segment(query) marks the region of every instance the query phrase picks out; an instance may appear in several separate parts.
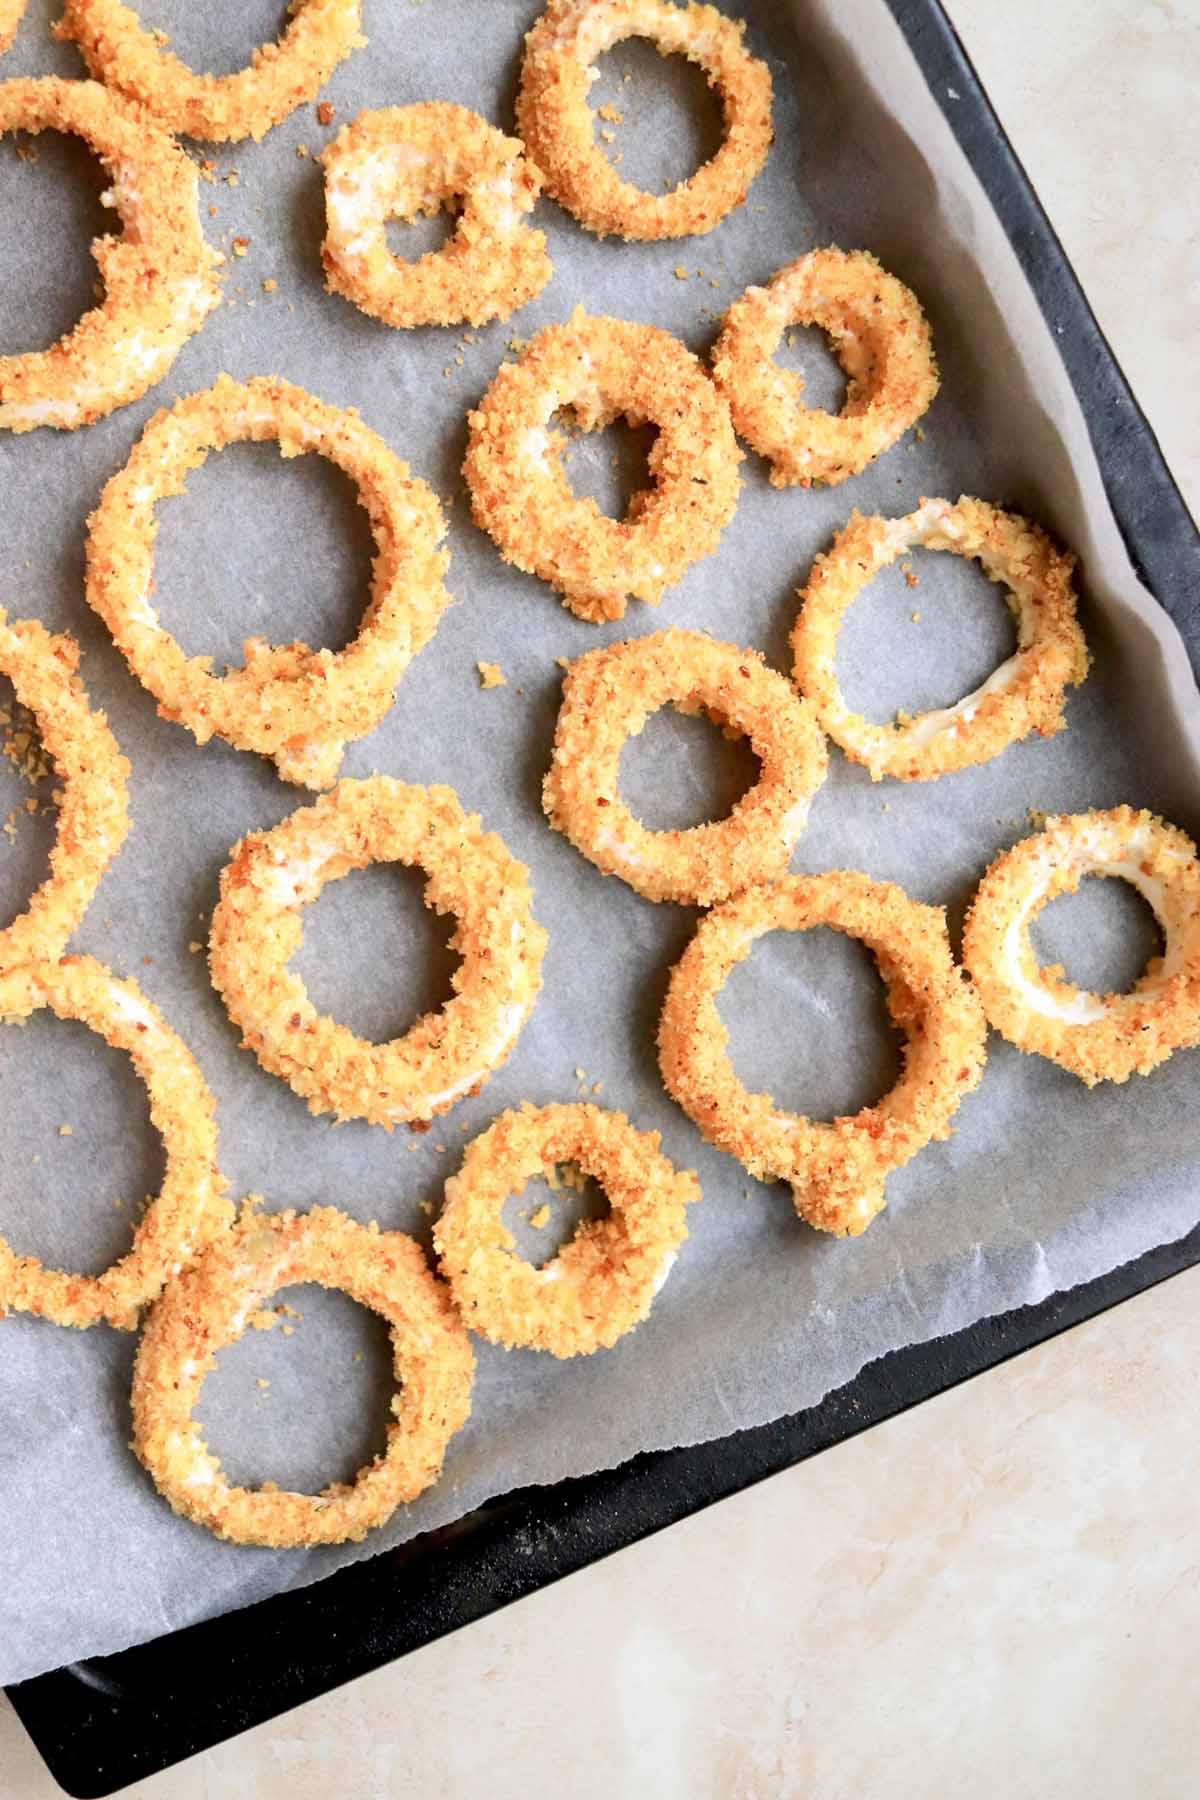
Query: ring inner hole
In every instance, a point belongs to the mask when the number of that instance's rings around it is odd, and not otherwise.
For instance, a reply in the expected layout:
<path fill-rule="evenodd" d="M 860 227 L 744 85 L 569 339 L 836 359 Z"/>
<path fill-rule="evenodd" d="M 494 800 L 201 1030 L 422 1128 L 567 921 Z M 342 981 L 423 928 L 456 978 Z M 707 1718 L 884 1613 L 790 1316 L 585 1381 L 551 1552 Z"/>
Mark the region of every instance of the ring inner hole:
<path fill-rule="evenodd" d="M 681 54 L 662 54 L 648 38 L 628 38 L 597 59 L 598 79 L 589 87 L 588 102 L 593 114 L 593 141 L 616 167 L 621 178 L 647 193 L 666 194 L 687 180 L 719 151 L 725 134 L 720 99 L 700 67 Z M 607 117 L 602 109 L 614 110 L 621 118 Z"/>
<path fill-rule="evenodd" d="M 758 783 L 762 767 L 747 739 L 704 714 L 684 713 L 671 704 L 652 714 L 641 733 L 625 741 L 620 758 L 620 793 L 627 807 L 650 831 L 684 830 L 727 817 L 739 800 Z"/>
<path fill-rule="evenodd" d="M 0 1187 L 0 1233 L 17 1253 L 36 1256 L 48 1267 L 96 1276 L 129 1251 L 147 1199 L 160 1193 L 165 1174 L 165 1147 L 150 1121 L 148 1095 L 128 1056 L 82 1025 L 40 1009 L 21 1026 L 7 1024 L 0 1033 L 0 1109 L 5 1120 L 3 1183 Z"/>
<path fill-rule="evenodd" d="M 261 1311 L 277 1321 L 271 1329 L 248 1328 L 237 1342 L 217 1352 L 216 1368 L 206 1379 L 194 1412 L 202 1433 L 231 1485 L 256 1487 L 269 1478 L 286 1490 L 316 1495 L 333 1482 L 351 1482 L 359 1471 L 387 1447 L 386 1425 L 394 1386 L 390 1338 L 385 1321 L 338 1290 L 305 1283 L 269 1295 Z"/>
<path fill-rule="evenodd" d="M 58 808 L 51 795 L 60 789 L 59 779 L 43 750 L 34 717 L 17 703 L 11 681 L 0 673 L 0 930 L 25 911 L 31 896 L 50 874 L 49 861 L 57 830 Z"/>
<path fill-rule="evenodd" d="M 503 1223 L 516 1240 L 514 1254 L 538 1269 L 551 1262 L 584 1222 L 606 1219 L 612 1212 L 601 1185 L 570 1161 L 557 1166 L 551 1179 L 542 1175 L 531 1179 L 520 1195 L 508 1197 L 502 1211 Z"/>
<path fill-rule="evenodd" d="M 748 958 L 735 968 L 718 996 L 718 1011 L 729 1033 L 729 1053 L 738 1076 L 751 1092 L 769 1092 L 779 1110 L 825 1121 L 852 1114 L 878 1101 L 900 1078 L 902 1038 L 886 1010 L 885 985 L 866 946 L 828 927 L 801 931 L 774 930 L 757 940 Z"/>
<path fill-rule="evenodd" d="M 833 348 L 830 338 L 819 326 L 789 325 L 773 358 L 779 367 L 793 371 L 802 378 L 804 385 L 799 397 L 800 404 L 810 410 L 821 410 L 833 415 L 840 414 L 845 406 L 849 384 L 846 373 Z"/>
<path fill-rule="evenodd" d="M 294 11 L 282 0 L 240 0 L 235 14 L 227 7 L 184 4 L 182 0 L 139 0 L 136 10 L 141 26 L 149 32 L 163 31 L 170 41 L 165 47 L 194 72 L 225 76 L 249 66 L 254 49 L 280 38 Z M 218 145 L 211 154 L 235 154 L 240 146 Z"/>
<path fill-rule="evenodd" d="M 974 690 L 1017 650 L 1016 622 L 1001 585 L 988 579 L 974 558 L 915 548 L 881 571 L 860 592 L 843 617 L 837 645 L 837 675 L 849 707 L 873 723 L 892 723 L 899 713 L 914 714 L 950 706 Z"/>
<path fill-rule="evenodd" d="M 160 525 L 155 547 L 153 603 L 163 624 L 189 655 L 208 655 L 217 673 L 242 665 L 245 638 L 253 636 L 281 646 L 299 641 L 339 651 L 357 636 L 370 598 L 374 545 L 366 512 L 359 503 L 357 486 L 339 467 L 313 452 L 284 460 L 275 441 L 230 443 L 189 474 L 184 491 L 161 502 L 156 509 Z M 303 546 L 303 553 L 280 559 L 283 544 Z"/>
<path fill-rule="evenodd" d="M 1163 953 L 1165 946 L 1161 929 L 1150 905 L 1131 884 L 1119 878 L 1088 876 L 1074 894 L 1059 895 L 1042 908 L 1031 925 L 1030 938 L 1041 969 L 1063 967 L 1067 980 L 1083 990 L 1099 994 L 1128 993 L 1143 973 L 1150 959 Z"/>
<path fill-rule="evenodd" d="M 101 234 L 121 235 L 123 227 L 119 213 L 100 204 L 100 195 L 111 183 L 99 159 L 80 138 L 46 130 L 34 136 L 20 132 L 0 136 L 0 264 L 5 274 L 0 286 L 0 356 L 46 350 L 79 322 L 81 316 L 97 304 L 98 269 L 89 246 Z"/>
<path fill-rule="evenodd" d="M 635 515 L 638 496 L 650 492 L 655 485 L 648 458 L 658 434 L 657 427 L 649 423 L 632 425 L 622 417 L 596 430 L 582 430 L 572 409 L 564 407 L 555 414 L 550 426 L 564 437 L 563 464 L 570 487 L 577 498 L 593 500 L 603 515 L 619 521 Z"/>
<path fill-rule="evenodd" d="M 440 1010 L 452 996 L 451 977 L 462 961 L 449 945 L 458 920 L 423 905 L 425 877 L 421 870 L 394 863 L 379 863 L 327 883 L 315 901 L 303 910 L 304 941 L 291 966 L 304 982 L 314 1006 L 371 1043 L 382 1044 L 404 1036 L 423 1015 Z"/>
<path fill-rule="evenodd" d="M 435 254 L 443 250 L 456 231 L 462 208 L 461 197 L 449 194 L 438 202 L 405 216 L 397 215 L 387 219 L 385 230 L 388 247 L 395 258 L 402 263 L 414 263 L 427 254 Z"/>

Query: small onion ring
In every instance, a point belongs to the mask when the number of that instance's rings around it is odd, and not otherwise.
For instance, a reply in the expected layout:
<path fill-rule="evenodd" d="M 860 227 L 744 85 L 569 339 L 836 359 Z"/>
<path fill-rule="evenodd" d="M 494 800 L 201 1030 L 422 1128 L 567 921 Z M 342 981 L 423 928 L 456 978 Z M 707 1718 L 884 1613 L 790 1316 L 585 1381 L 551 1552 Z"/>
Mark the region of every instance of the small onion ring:
<path fill-rule="evenodd" d="M 322 252 L 328 287 L 374 317 L 399 328 L 467 322 L 474 326 L 510 316 L 543 289 L 554 273 L 542 233 L 524 223 L 540 192 L 541 178 L 516 139 L 509 138 L 467 108 L 441 101 L 363 112 L 340 131 L 323 152 L 327 225 Z M 389 218 L 434 214 L 453 196 L 464 202 L 454 232 L 443 247 L 411 263 L 392 254 L 384 229 Z"/>
<path fill-rule="evenodd" d="M 272 830 L 243 838 L 220 877 L 220 901 L 213 915 L 210 946 L 211 977 L 243 1039 L 265 1069 L 283 1078 L 314 1112 L 367 1120 L 390 1130 L 397 1122 L 424 1124 L 479 1087 L 510 1053 L 539 993 L 546 933 L 532 916 L 528 872 L 495 834 L 483 832 L 477 815 L 465 813 L 451 788 L 411 786 L 387 777 L 342 781 L 330 794 L 295 812 Z M 370 1043 L 316 1010 L 300 978 L 285 966 L 303 942 L 302 912 L 328 881 L 381 861 L 397 861 L 426 871 L 425 904 L 460 920 L 451 947 L 464 959 L 451 978 L 455 996 L 440 1011 L 423 1016 L 403 1037 L 384 1044 Z"/>
<path fill-rule="evenodd" d="M 475 1362 L 469 1340 L 444 1287 L 432 1276 L 419 1245 L 403 1234 L 360 1224 L 332 1207 L 317 1207 L 304 1214 L 255 1212 L 251 1201 L 231 1231 L 168 1289 L 149 1315 L 138 1349 L 132 1385 L 133 1449 L 175 1512 L 233 1543 L 280 1548 L 358 1541 L 438 1480 L 449 1441 L 469 1416 Z M 334 1483 L 316 1496 L 281 1490 L 270 1484 L 256 1490 L 230 1486 L 193 1416 L 205 1378 L 215 1366 L 217 1353 L 242 1337 L 249 1318 L 278 1290 L 304 1282 L 340 1291 L 384 1318 L 389 1326 L 397 1391 L 392 1400 L 385 1452 L 358 1472 L 353 1484 Z"/>
<path fill-rule="evenodd" d="M 886 776 L 908 781 L 925 780 L 988 761 L 1032 731 L 1047 737 L 1064 728 L 1065 689 L 1083 682 L 1089 666 L 1088 650 L 1076 618 L 1072 555 L 1060 551 L 1038 525 L 965 496 L 956 503 L 924 498 L 918 511 L 901 519 L 868 518 L 856 512 L 813 567 L 793 632 L 794 680 L 814 707 L 824 729 L 851 760 L 867 767 L 873 781 Z M 1018 650 L 979 687 L 949 708 L 875 725 L 850 709 L 842 695 L 836 669 L 837 636 L 846 610 L 871 579 L 915 545 L 978 560 L 987 576 L 1003 586 L 1018 627 Z"/>
<path fill-rule="evenodd" d="M 985 1058 L 986 1026 L 980 1003 L 953 962 L 943 909 L 919 904 L 893 884 L 876 882 L 853 870 L 793 877 L 745 892 L 704 916 L 671 976 L 658 1034 L 660 1065 L 667 1090 L 712 1144 L 736 1157 L 754 1177 L 789 1181 L 798 1215 L 819 1229 L 839 1235 L 859 1235 L 885 1205 L 885 1178 L 933 1140 L 946 1139 L 960 1101 L 980 1082 Z M 758 938 L 773 930 L 804 930 L 825 925 L 867 945 L 886 985 L 888 1011 L 906 1040 L 902 1073 L 894 1087 L 874 1105 L 827 1123 L 781 1112 L 769 1094 L 748 1092 L 736 1074 L 727 1052 L 728 1034 L 715 1004 L 721 987 Z"/>
<path fill-rule="evenodd" d="M 36 621 L 9 621 L 0 607 L 0 670 L 11 682 L 18 702 L 33 714 L 44 750 L 62 783 L 56 842 L 50 853 L 50 874 L 31 898 L 26 911 L 0 932 L 0 972 L 31 961 L 57 962 L 81 921 L 109 864 L 118 853 L 128 833 L 127 781 L 130 771 L 102 712 L 93 712 L 78 674 L 79 646 L 69 635 L 52 636 Z"/>
<path fill-rule="evenodd" d="M 810 802 L 827 773 L 826 743 L 808 707 L 758 653 L 712 640 L 703 633 L 674 629 L 592 651 L 569 665 L 550 767 L 543 786 L 543 807 L 552 824 L 606 874 L 616 874 L 647 899 L 708 906 L 756 882 L 782 875 L 807 821 Z M 723 819 L 689 829 L 649 831 L 619 798 L 620 758 L 625 741 L 640 732 L 650 716 L 669 703 L 683 713 L 704 711 L 717 722 L 745 736 L 762 766 L 759 779 Z"/>
<path fill-rule="evenodd" d="M 139 399 L 163 377 L 183 346 L 218 303 L 217 257 L 204 240 L 198 216 L 196 168 L 171 139 L 132 107 L 95 82 L 42 78 L 0 82 L 0 134 L 19 129 L 34 133 L 50 129 L 81 138 L 99 158 L 112 180 L 104 202 L 117 210 L 124 224 L 124 235 L 97 237 L 91 248 L 105 286 L 104 299 L 50 349 L 0 357 L 0 427 L 18 433 L 46 426 L 72 431 Z"/>
<path fill-rule="evenodd" d="M 204 1246 L 226 1230 L 234 1214 L 216 1161 L 217 1143 L 214 1100 L 190 1051 L 132 980 L 120 980 L 92 958 L 73 956 L 55 964 L 31 965 L 0 975 L 0 1018 L 21 1022 L 43 1006 L 63 1020 L 80 1022 L 129 1057 L 148 1092 L 151 1121 L 163 1138 L 166 1170 L 161 1190 L 141 1217 L 129 1253 L 95 1278 L 45 1268 L 37 1258 L 16 1255 L 0 1238 L 0 1311 L 29 1312 L 63 1326 L 85 1328 L 102 1321 L 120 1329 L 134 1329 L 139 1314 Z"/>
<path fill-rule="evenodd" d="M 773 138 L 771 119 L 772 82 L 768 67 L 744 48 L 745 23 L 726 18 L 710 5 L 675 6 L 660 0 L 551 0 L 526 37 L 517 107 L 518 128 L 529 152 L 543 172 L 547 191 L 588 229 L 638 242 L 705 234 L 741 203 L 764 163 Z M 597 58 L 629 36 L 650 39 L 662 54 L 680 53 L 701 67 L 722 101 L 726 137 L 718 153 L 667 194 L 651 194 L 623 180 L 595 141 L 587 96 Z"/>
<path fill-rule="evenodd" d="M 964 926 L 963 958 L 991 1024 L 1022 1051 L 1046 1057 L 1091 1086 L 1102 1080 L 1124 1082 L 1133 1074 L 1147 1075 L 1179 1048 L 1200 1046 L 1200 865 L 1194 844 L 1183 832 L 1148 813 L 1126 807 L 1049 818 L 1043 830 L 996 857 L 982 879 Z M 1122 879 L 1136 889 L 1152 908 L 1165 940 L 1165 956 L 1154 958 L 1129 992 L 1099 995 L 1078 989 L 1054 969 L 1040 968 L 1030 939 L 1030 925 L 1047 901 L 1075 890 L 1087 874 Z"/>
<path fill-rule="evenodd" d="M 180 400 L 151 419 L 123 469 L 110 479 L 88 524 L 86 598 L 108 627 L 131 670 L 159 702 L 159 715 L 184 724 L 202 745 L 215 733 L 234 746 L 271 757 L 284 780 L 313 788 L 328 787 L 336 778 L 346 743 L 374 731 L 393 702 L 396 685 L 411 659 L 429 641 L 450 598 L 442 581 L 450 557 L 439 547 L 447 527 L 435 495 L 352 410 L 338 410 L 274 376 L 235 383 L 223 374 L 212 389 Z M 246 640 L 244 666 L 217 677 L 209 657 L 188 657 L 152 608 L 155 504 L 182 491 L 188 473 L 203 463 L 211 449 L 245 441 L 277 441 L 284 459 L 315 451 L 343 470 L 356 484 L 376 545 L 371 598 L 357 638 L 338 653 L 297 643 L 274 648 L 257 639 Z"/>
<path fill-rule="evenodd" d="M 753 286 L 728 309 L 712 357 L 714 380 L 729 400 L 737 432 L 771 463 L 770 481 L 776 486 L 836 485 L 859 473 L 894 444 L 927 411 L 940 386 L 929 327 L 916 296 L 866 251 L 846 253 L 834 247 L 810 252 L 779 271 L 766 286 Z M 826 332 L 848 378 L 846 399 L 838 415 L 801 405 L 803 378 L 772 360 L 789 325 L 816 325 Z"/>
<path fill-rule="evenodd" d="M 259 139 L 300 106 L 314 99 L 341 61 L 367 42 L 361 33 L 361 0 L 290 0 L 291 21 L 279 39 L 255 49 L 249 66 L 225 77 L 197 73 L 188 68 L 140 23 L 136 10 L 121 0 L 65 0 L 64 16 L 54 29 L 54 36 L 76 43 L 91 74 L 137 103 L 170 132 L 212 142 Z"/>
<path fill-rule="evenodd" d="M 637 1131 L 624 1114 L 588 1104 L 559 1104 L 536 1108 L 528 1104 L 503 1114 L 467 1147 L 461 1169 L 445 1183 L 445 1207 L 434 1229 L 434 1244 L 443 1274 L 467 1325 L 494 1344 L 544 1350 L 561 1359 L 609 1348 L 647 1316 L 686 1236 L 685 1208 L 702 1197 L 694 1171 L 678 1172 L 660 1150 L 660 1134 Z M 518 1256 L 501 1212 L 507 1199 L 522 1193 L 529 1179 L 570 1161 L 601 1184 L 612 1209 L 608 1218 L 584 1223 L 551 1260 L 538 1269 Z"/>
<path fill-rule="evenodd" d="M 505 560 L 549 582 L 572 612 L 589 622 L 621 618 L 629 595 L 655 606 L 692 563 L 714 550 L 737 505 L 740 456 L 728 408 L 696 357 L 669 332 L 613 318 L 591 317 L 577 307 L 569 323 L 546 327 L 534 337 L 517 362 L 501 366 L 477 409 L 471 412 L 464 470 L 476 523 L 491 535 Z M 635 495 L 623 520 L 606 518 L 593 499 L 574 495 L 563 466 L 564 437 L 547 428 L 559 408 L 571 408 L 581 429 L 596 431 L 622 415 L 632 426 L 651 420 L 659 429 L 648 458 L 654 486 Z"/>
<path fill-rule="evenodd" d="M 28 0 L 0 0 L 0 56 L 12 45 Z"/>

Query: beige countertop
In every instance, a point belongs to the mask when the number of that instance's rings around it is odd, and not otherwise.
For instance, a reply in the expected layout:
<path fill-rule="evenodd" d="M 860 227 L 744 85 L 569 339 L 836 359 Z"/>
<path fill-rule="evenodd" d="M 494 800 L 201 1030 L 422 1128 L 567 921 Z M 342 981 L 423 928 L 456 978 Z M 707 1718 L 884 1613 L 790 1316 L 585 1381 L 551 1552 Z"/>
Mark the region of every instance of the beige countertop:
<path fill-rule="evenodd" d="M 843 1446 L 363 1680 L 128 1792 L 149 1800 L 323 1800 L 349 1794 L 356 1800 L 540 1800 L 930 1800 L 966 1789 L 974 1800 L 1178 1800 L 1197 1792 L 1200 1732 L 1194 1673 L 1200 1558 L 1195 1485 L 1200 1453 L 1194 1370 L 1200 1356 L 1199 1269 Z M 1200 0 L 949 0 L 952 14 L 1194 510 L 1200 513 L 1200 105 Z M 51 1800 L 57 1792 L 6 1704 L 0 1699 L 0 1800 Z"/>

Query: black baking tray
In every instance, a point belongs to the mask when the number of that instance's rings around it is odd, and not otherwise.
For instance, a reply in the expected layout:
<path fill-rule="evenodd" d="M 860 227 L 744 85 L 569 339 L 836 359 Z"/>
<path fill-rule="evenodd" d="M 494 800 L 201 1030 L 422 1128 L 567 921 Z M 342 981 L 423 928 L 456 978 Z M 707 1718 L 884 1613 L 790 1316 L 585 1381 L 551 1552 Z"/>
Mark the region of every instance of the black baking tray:
<path fill-rule="evenodd" d="M 1200 1227 L 1185 1237 L 1081 1287 L 869 1364 L 854 1380 L 806 1412 L 699 1446 L 641 1456 L 613 1471 L 505 1496 L 462 1520 L 309 1586 L 106 1658 L 77 1663 L 6 1690 L 14 1708 L 60 1786 L 81 1800 L 110 1794 L 434 1640 L 1074 1326 L 1200 1261 Z M 1056 338 L 1087 421 L 1108 497 L 1137 575 L 1177 624 L 1200 673 L 1200 536 L 1061 246 L 938 0 L 887 0 L 946 119 L 990 199 Z"/>

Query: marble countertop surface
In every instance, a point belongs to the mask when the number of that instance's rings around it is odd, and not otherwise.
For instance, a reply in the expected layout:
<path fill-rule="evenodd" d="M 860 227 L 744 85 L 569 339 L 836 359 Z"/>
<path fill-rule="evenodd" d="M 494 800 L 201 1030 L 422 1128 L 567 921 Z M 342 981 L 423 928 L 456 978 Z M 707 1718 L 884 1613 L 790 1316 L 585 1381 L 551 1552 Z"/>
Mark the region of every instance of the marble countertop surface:
<path fill-rule="evenodd" d="M 344 1793 L 358 1800 L 538 1800 L 926 1800 L 967 1789 L 975 1800 L 1179 1800 L 1198 1791 L 1200 1735 L 1194 1668 L 1200 1565 L 1196 1494 L 1200 1441 L 1194 1370 L 1200 1361 L 1200 1268 L 968 1384 L 388 1668 L 127 1792 L 141 1800 L 325 1800 Z M 1200 105 L 1200 0 L 948 0 L 952 14 L 1194 511 L 1200 514 Z M 5 1702 L 0 1698 L 0 1800 L 51 1800 L 58 1792 Z"/>

